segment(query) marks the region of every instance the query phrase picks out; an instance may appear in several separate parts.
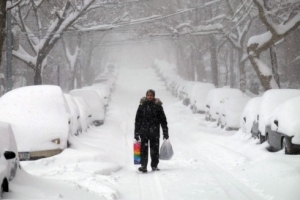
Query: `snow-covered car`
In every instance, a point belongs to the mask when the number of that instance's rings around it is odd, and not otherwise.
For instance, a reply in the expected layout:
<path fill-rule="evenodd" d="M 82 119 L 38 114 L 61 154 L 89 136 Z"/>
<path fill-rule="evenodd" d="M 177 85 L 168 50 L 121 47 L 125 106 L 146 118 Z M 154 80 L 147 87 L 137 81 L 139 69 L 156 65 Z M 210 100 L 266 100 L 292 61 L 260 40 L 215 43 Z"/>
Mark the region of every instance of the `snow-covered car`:
<path fill-rule="evenodd" d="M 95 126 L 99 126 L 103 124 L 104 123 L 105 115 L 105 107 L 103 102 L 100 96 L 98 95 L 96 91 L 88 89 L 75 89 L 68 92 L 73 96 L 78 97 L 82 97 L 86 102 L 88 106 L 91 110 L 92 114 L 91 118 L 92 122 Z"/>
<path fill-rule="evenodd" d="M 262 100 L 260 106 L 259 112 L 258 129 L 258 136 L 260 140 L 260 143 L 262 143 L 268 139 L 268 134 L 271 130 L 271 124 L 269 121 L 270 117 L 272 117 L 272 115 L 275 109 L 281 104 L 290 99 L 295 97 L 300 96 L 300 90 L 292 89 L 273 89 L 265 92 L 263 96 L 262 95 Z"/>
<path fill-rule="evenodd" d="M 220 109 L 220 113 L 219 124 L 220 122 L 222 128 L 226 127 L 226 130 L 238 130 L 240 127 L 240 120 L 244 109 L 247 103 L 250 99 L 250 98 L 245 96 L 243 97 L 237 97 L 239 98 L 232 97 L 226 98 L 222 100 L 222 104 Z"/>
<path fill-rule="evenodd" d="M 215 89 L 215 87 L 213 84 L 209 83 L 203 83 L 197 82 L 193 87 L 193 88 L 192 92 L 190 96 L 191 108 L 193 111 L 193 113 L 200 113 L 204 114 L 205 112 L 206 100 L 209 92 L 213 89 Z"/>
<path fill-rule="evenodd" d="M 65 98 L 70 111 L 71 117 L 71 134 L 76 136 L 80 134 L 82 131 L 82 129 L 80 121 L 80 112 L 78 107 L 73 97 L 69 94 L 64 94 L 64 96 Z"/>
<path fill-rule="evenodd" d="M 10 124 L 4 122 L 0 122 L 0 186 L 1 184 L 0 199 L 1 197 L 3 192 L 8 192 L 9 190 L 9 181 L 13 180 L 15 176 L 20 165 L 19 164 L 19 160 L 17 147 L 13 131 Z"/>
<path fill-rule="evenodd" d="M 206 113 L 205 119 L 208 121 L 218 121 L 220 114 L 221 102 L 223 99 L 231 97 L 240 98 L 244 96 L 242 92 L 238 89 L 226 88 L 215 88 L 217 89 L 212 89 L 208 94 L 206 101 L 206 106 L 205 115 Z"/>
<path fill-rule="evenodd" d="M 20 160 L 32 160 L 51 156 L 61 153 L 68 145 L 68 137 L 70 133 L 70 113 L 68 113 L 67 106 L 61 88 L 57 86 L 43 85 L 37 86 L 29 86 L 16 89 L 9 92 L 0 98 L 0 120 L 11 124 L 13 129 L 18 149 Z"/>
<path fill-rule="evenodd" d="M 111 91 L 108 85 L 99 83 L 100 84 L 94 84 L 91 86 L 89 87 L 92 87 L 100 91 L 101 95 L 102 95 L 103 101 L 106 107 L 107 106 L 108 106 L 110 99 Z"/>
<path fill-rule="evenodd" d="M 197 82 L 192 81 L 189 81 L 185 82 L 185 84 L 183 90 L 182 90 L 180 95 L 181 95 L 180 99 L 183 99 L 183 104 L 187 106 L 190 104 L 190 98 L 193 88 L 196 83 Z"/>
<path fill-rule="evenodd" d="M 260 97 L 255 97 L 251 99 L 250 99 L 244 109 L 241 118 L 240 123 L 241 121 L 241 127 L 244 133 L 251 135 L 255 138 L 258 138 L 258 114 L 262 98 Z"/>
<path fill-rule="evenodd" d="M 275 151 L 279 150 L 284 149 L 286 154 L 300 154 L 300 95 L 299 97 L 295 97 L 286 101 L 282 105 L 278 106 L 272 115 L 269 119 L 269 122 L 271 129 L 268 133 L 268 141 L 270 148 L 270 150 Z"/>
<path fill-rule="evenodd" d="M 80 114 L 80 122 L 82 130 L 82 131 L 87 132 L 89 125 L 91 122 L 92 113 L 85 100 L 81 97 L 76 97 L 75 95 L 74 100 L 78 107 Z"/>

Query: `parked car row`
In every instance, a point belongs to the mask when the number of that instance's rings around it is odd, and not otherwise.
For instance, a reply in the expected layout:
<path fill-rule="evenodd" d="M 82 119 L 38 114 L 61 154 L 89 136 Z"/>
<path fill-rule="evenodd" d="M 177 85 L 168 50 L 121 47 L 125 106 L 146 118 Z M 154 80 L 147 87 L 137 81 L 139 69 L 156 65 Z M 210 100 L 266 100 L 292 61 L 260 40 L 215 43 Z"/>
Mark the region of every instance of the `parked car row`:
<path fill-rule="evenodd" d="M 0 121 L 11 124 L 18 149 L 17 153 L 20 160 L 34 160 L 55 155 L 61 152 L 69 146 L 68 137 L 77 136 L 83 132 L 87 132 L 90 126 L 99 126 L 103 124 L 105 119 L 105 110 L 109 103 L 111 93 L 113 90 L 115 78 L 107 78 L 100 84 L 95 84 L 91 86 L 72 90 L 67 94 L 63 93 L 61 88 L 57 86 L 49 85 L 29 86 L 16 89 L 7 93 L 0 98 Z"/>
<path fill-rule="evenodd" d="M 115 87 L 116 76 L 102 78 L 102 77 L 114 74 L 114 70 L 109 69 L 109 73 L 101 74 L 101 83 L 96 83 L 90 86 L 72 90 L 68 93 L 63 93 L 60 87 L 52 85 L 47 85 L 29 86 L 15 89 L 7 93 L 0 98 L 0 183 L 1 187 L 0 200 L 3 192 L 9 192 L 9 182 L 15 177 L 17 170 L 21 168 L 19 161 L 26 160 L 34 160 L 52 156 L 58 154 L 69 146 L 69 138 L 88 131 L 89 126 L 99 126 L 103 124 L 105 119 L 105 110 L 109 103 L 111 93 Z"/>
<path fill-rule="evenodd" d="M 299 103 L 300 97 L 300 90 L 288 89 L 272 89 L 264 93 L 262 97 L 253 98 L 248 103 L 243 113 L 241 125 L 244 132 L 250 134 L 254 138 L 258 138 L 260 143 L 267 141 L 268 142 L 270 151 L 278 151 L 284 148 L 285 154 L 300 154 L 300 107 Z"/>
<path fill-rule="evenodd" d="M 171 70 L 173 66 L 168 66 L 165 61 L 155 61 L 154 66 L 158 76 L 165 81 L 166 89 L 170 91 L 175 96 L 182 100 L 184 105 L 188 106 L 192 109 L 193 113 L 198 113 L 205 114 L 205 119 L 208 121 L 217 122 L 218 125 L 229 130 L 240 129 L 240 118 L 242 114 L 244 108 L 247 102 L 250 98 L 237 89 L 227 88 L 215 88 L 214 84 L 192 81 L 188 81 L 184 80 L 176 74 L 176 70 Z"/>
<path fill-rule="evenodd" d="M 300 154 L 300 90 L 290 89 L 273 89 L 266 92 L 260 97 L 250 97 L 238 89 L 228 88 L 216 88 L 210 83 L 193 82 L 184 80 L 179 76 L 173 66 L 164 61 L 155 60 L 154 67 L 157 74 L 165 83 L 167 89 L 175 96 L 182 100 L 184 105 L 190 106 L 194 113 L 200 113 L 205 114 L 205 120 L 215 122 L 224 129 L 229 130 L 236 130 L 240 129 L 245 133 L 250 135 L 256 139 L 258 138 L 260 143 L 268 142 L 270 151 L 278 151 L 284 148 L 285 154 Z"/>

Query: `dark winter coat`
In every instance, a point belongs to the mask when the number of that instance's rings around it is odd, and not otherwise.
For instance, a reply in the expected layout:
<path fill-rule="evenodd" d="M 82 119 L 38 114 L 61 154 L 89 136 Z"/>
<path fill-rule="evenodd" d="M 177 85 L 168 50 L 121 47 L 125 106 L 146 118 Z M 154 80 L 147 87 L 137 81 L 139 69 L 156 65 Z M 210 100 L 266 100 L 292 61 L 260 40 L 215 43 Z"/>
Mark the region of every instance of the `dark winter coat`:
<path fill-rule="evenodd" d="M 152 101 L 148 101 L 145 96 L 140 100 L 140 104 L 136 114 L 135 125 L 135 136 L 146 137 L 159 137 L 160 135 L 160 125 L 161 125 L 163 132 L 164 136 L 168 136 L 168 129 L 166 117 L 162 106 L 162 102 L 157 98 L 156 98 Z"/>

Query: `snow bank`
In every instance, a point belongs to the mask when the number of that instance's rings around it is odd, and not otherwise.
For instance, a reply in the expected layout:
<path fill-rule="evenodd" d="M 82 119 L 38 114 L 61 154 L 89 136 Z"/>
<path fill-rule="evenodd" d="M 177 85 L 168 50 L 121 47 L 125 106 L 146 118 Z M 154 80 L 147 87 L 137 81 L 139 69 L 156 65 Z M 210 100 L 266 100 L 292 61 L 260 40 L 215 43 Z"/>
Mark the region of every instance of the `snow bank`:
<path fill-rule="evenodd" d="M 260 106 L 262 99 L 261 97 L 257 97 L 250 99 L 245 108 L 241 117 L 241 122 L 240 126 L 242 127 L 243 132 L 251 135 L 251 129 L 253 125 L 254 122 L 257 122 L 257 114 L 258 116 Z M 246 121 L 245 123 L 244 119 L 245 117 Z"/>
<path fill-rule="evenodd" d="M 44 85 L 42 86 L 30 86 L 17 89 L 5 94 L 0 100 L 0 120 L 11 124 L 14 132 L 19 152 L 56 149 L 63 149 L 66 147 L 69 130 L 68 122 L 70 118 L 70 114 L 67 112 L 66 107 L 61 89 L 56 86 L 48 86 Z M 60 139 L 60 145 L 51 141 L 55 139 Z"/>
<path fill-rule="evenodd" d="M 288 89 L 273 89 L 265 92 L 262 98 L 259 114 L 259 130 L 261 134 L 265 136 L 265 127 L 271 124 L 268 124 L 269 119 L 272 114 L 276 108 L 278 106 L 288 100 L 294 97 L 300 96 L 300 90 Z"/>
<path fill-rule="evenodd" d="M 274 113 L 267 124 L 271 124 L 271 130 L 276 131 L 292 137 L 293 135 L 292 142 L 295 144 L 300 144 L 300 96 L 288 100 L 279 106 L 278 107 L 274 112 Z M 274 119 L 278 121 L 278 126 L 274 123 Z"/>

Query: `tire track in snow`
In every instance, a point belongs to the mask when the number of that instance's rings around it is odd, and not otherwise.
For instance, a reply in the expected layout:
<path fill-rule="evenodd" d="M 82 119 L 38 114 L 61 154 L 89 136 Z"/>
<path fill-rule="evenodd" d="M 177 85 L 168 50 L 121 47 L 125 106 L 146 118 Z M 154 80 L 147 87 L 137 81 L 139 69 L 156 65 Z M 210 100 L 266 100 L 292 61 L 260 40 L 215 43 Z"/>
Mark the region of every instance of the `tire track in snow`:
<path fill-rule="evenodd" d="M 249 187 L 243 182 L 237 178 L 232 174 L 223 168 L 212 161 L 205 155 L 198 150 L 201 148 L 196 148 L 192 145 L 187 144 L 186 139 L 180 136 L 188 130 L 183 130 L 183 127 L 188 127 L 180 125 L 179 128 L 180 130 L 178 134 L 176 134 L 178 142 L 175 144 L 180 144 L 181 147 L 185 146 L 190 148 L 185 148 L 189 153 L 187 154 L 194 154 L 194 158 L 195 157 L 200 160 L 201 164 L 205 167 L 207 171 L 217 182 L 222 188 L 227 195 L 229 199 L 238 200 L 260 200 L 267 199 L 262 196 L 257 189 L 251 188 Z M 190 122 L 187 118 L 183 123 L 184 124 Z"/>
<path fill-rule="evenodd" d="M 139 186 L 139 199 L 142 200 L 164 200 L 160 182 L 155 172 L 150 171 L 150 172 L 144 174 L 140 174 L 137 170 L 138 166 L 133 167 L 133 169 L 135 169 L 137 174 L 136 179 Z M 122 131 L 124 134 L 125 142 L 127 147 L 128 156 L 128 160 L 129 160 L 128 164 L 132 164 L 133 163 L 132 146 L 133 144 L 130 138 L 133 138 L 131 137 L 130 136 L 129 123 L 132 123 L 131 117 L 128 117 L 126 121 L 122 123 Z M 129 115 L 129 109 L 127 109 L 126 112 Z"/>

